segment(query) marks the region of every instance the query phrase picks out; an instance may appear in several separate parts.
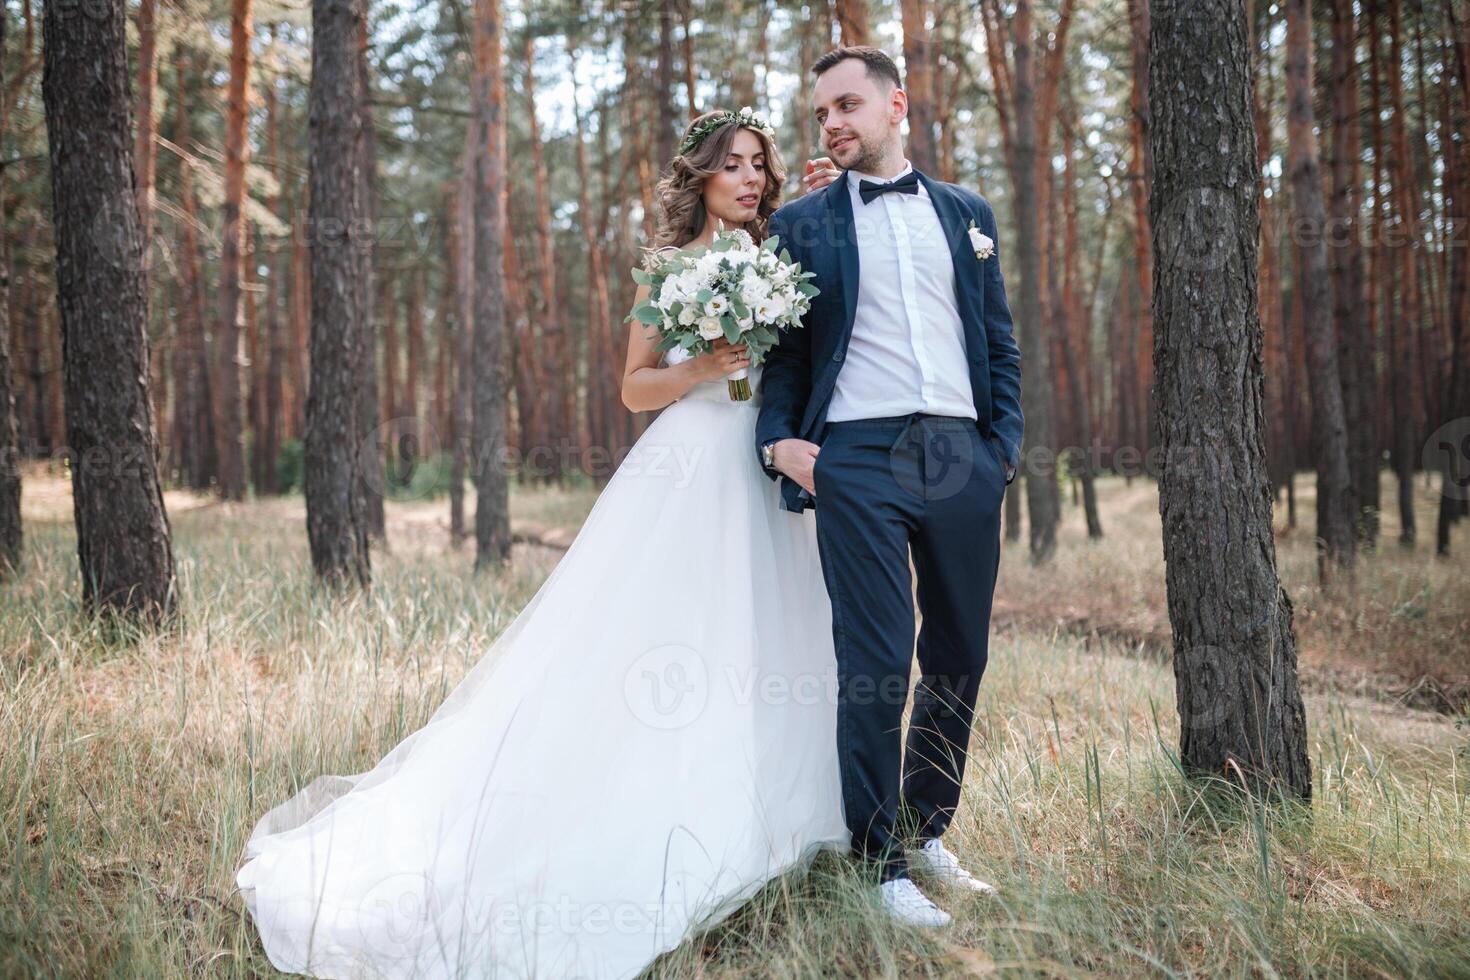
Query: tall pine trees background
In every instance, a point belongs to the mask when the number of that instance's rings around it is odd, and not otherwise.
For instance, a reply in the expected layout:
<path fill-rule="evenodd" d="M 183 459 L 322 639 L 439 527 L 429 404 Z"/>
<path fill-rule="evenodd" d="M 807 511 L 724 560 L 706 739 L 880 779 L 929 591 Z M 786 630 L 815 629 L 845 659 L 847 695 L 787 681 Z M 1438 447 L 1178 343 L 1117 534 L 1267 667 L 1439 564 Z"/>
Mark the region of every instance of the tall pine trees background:
<path fill-rule="evenodd" d="M 1110 536 L 1097 479 L 1157 482 L 1169 571 L 1170 615 L 1184 706 L 1196 647 L 1278 672 L 1268 652 L 1293 647 L 1289 599 L 1277 603 L 1274 562 L 1241 557 L 1269 547 L 1275 515 L 1296 531 L 1298 485 L 1311 481 L 1317 584 L 1346 595 L 1380 544 L 1381 513 L 1392 506 L 1401 551 L 1421 548 L 1416 486 L 1437 486 L 1433 552 L 1445 557 L 1470 495 L 1466 91 L 1470 20 L 1455 0 L 1222 0 L 1229 31 L 1192 35 L 1175 0 L 975 0 L 542 3 L 489 0 L 422 7 L 385 0 L 316 0 L 310 5 L 102 0 L 106 28 L 51 7 L 46 49 L 29 0 L 5 5 L 0 263 L 0 574 L 14 575 L 25 555 L 18 506 L 24 461 L 64 466 L 71 484 L 85 604 L 172 611 L 173 553 L 162 490 L 187 487 L 226 504 L 303 494 L 312 570 L 320 583 L 371 585 L 373 547 L 390 548 L 384 500 L 442 500 L 452 547 L 473 537 L 477 571 L 511 561 L 513 489 L 598 488 L 651 419 L 626 412 L 619 397 L 632 269 L 653 231 L 653 188 L 686 119 L 713 106 L 758 106 L 775 121 L 789 155 L 790 195 L 819 139 L 806 103 L 813 58 L 838 43 L 883 44 L 903 63 L 911 100 L 907 152 L 920 169 L 984 192 L 1000 212 L 1028 419 L 1020 486 L 1006 496 L 1006 533 L 1039 569 L 1057 562 L 1058 531 L 1075 512 L 1093 543 Z M 1297 755 L 1277 766 L 1300 792 L 1309 788 L 1295 713 L 1286 713 Z M 1219 476 L 1170 464 L 1183 449 L 1213 457 Z M 1237 553 L 1209 537 L 1213 520 L 1254 544 Z M 1261 597 L 1232 610 L 1198 599 L 1222 591 Z M 68 75 L 94 60 L 103 82 L 83 90 Z M 1296 704 L 1294 664 L 1267 687 Z M 1220 169 L 1190 167 L 1209 151 Z"/>
<path fill-rule="evenodd" d="M 433 449 L 450 459 L 473 425 L 476 316 L 504 316 L 496 358 L 504 375 L 504 431 L 515 477 L 550 483 L 602 480 L 648 421 L 623 411 L 616 395 L 635 252 L 649 230 L 652 185 L 684 118 L 709 106 L 755 104 L 777 118 L 795 178 L 817 141 L 802 108 L 809 61 L 838 40 L 873 41 L 904 59 L 914 103 L 909 149 L 921 166 L 987 194 L 1010 231 L 1012 291 L 1027 362 L 1028 448 L 1093 450 L 1028 461 L 1025 486 L 1008 500 L 1012 536 L 1026 525 L 1035 559 L 1047 560 L 1061 492 L 1098 474 L 1156 475 L 1151 306 L 1148 5 L 1069 0 L 798 4 L 777 0 L 503 4 L 500 53 L 504 229 L 490 244 L 476 216 L 477 10 L 471 5 L 374 3 L 367 6 L 358 42 L 371 255 L 365 304 L 371 364 L 361 379 L 365 431 L 415 418 L 419 437 L 378 445 L 386 477 L 365 487 L 373 534 L 382 534 L 376 495 L 447 483 L 453 466 L 423 467 L 420 453 Z M 1273 490 L 1287 507 L 1300 480 L 1315 480 L 1325 556 L 1346 572 L 1356 551 L 1376 547 L 1377 511 L 1395 507 L 1406 545 L 1464 513 L 1463 494 L 1446 494 L 1440 515 L 1415 515 L 1411 481 L 1466 462 L 1430 448 L 1431 435 L 1466 412 L 1466 35 L 1467 11 L 1451 0 L 1322 0 L 1279 4 L 1249 3 L 1262 200 L 1260 300 L 1271 401 L 1266 428 Z M 300 490 L 310 350 L 310 16 L 296 5 L 143 1 L 127 8 L 134 182 L 147 249 L 149 379 L 164 481 L 236 499 Z M 9 368 L 19 458 L 44 459 L 66 446 L 54 217 L 48 188 L 37 5 L 14 0 L 6 6 L 5 97 Z M 477 246 L 501 258 L 493 275 L 474 257 Z M 1393 472 L 1398 493 L 1382 496 L 1379 468 Z"/>

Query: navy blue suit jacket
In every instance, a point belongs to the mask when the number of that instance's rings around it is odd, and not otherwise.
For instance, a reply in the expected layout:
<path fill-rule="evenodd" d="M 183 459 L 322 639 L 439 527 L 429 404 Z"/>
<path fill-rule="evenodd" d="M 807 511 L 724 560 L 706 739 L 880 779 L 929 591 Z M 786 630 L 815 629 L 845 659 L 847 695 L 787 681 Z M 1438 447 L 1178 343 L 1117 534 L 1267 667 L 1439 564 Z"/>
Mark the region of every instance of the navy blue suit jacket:
<path fill-rule="evenodd" d="M 860 272 L 847 170 L 822 191 L 808 193 L 772 213 L 767 230 L 803 269 L 817 274 L 810 282 L 821 290 L 799 327 L 782 331 L 776 346 L 767 354 L 760 383 L 761 401 L 756 429 L 756 453 L 769 440 L 795 437 L 820 444 L 825 433 L 827 410 L 853 329 Z M 949 241 L 978 428 L 984 438 L 997 437 L 1004 457 L 1018 473 L 1023 432 L 1020 357 L 1001 273 L 998 246 L 986 260 L 976 259 L 968 234 L 970 219 L 992 242 L 999 239 L 991 204 L 971 190 L 918 173 Z M 761 463 L 768 478 L 781 480 L 781 508 L 798 514 L 816 502 L 799 484 Z"/>

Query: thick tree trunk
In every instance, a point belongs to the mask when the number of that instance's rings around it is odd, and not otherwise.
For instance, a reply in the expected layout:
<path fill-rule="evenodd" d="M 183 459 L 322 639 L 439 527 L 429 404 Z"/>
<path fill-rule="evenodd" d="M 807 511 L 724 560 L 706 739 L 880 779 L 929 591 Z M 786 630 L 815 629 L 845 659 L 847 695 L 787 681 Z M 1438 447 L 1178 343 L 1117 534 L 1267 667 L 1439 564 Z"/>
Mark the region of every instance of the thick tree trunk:
<path fill-rule="evenodd" d="M 225 174 L 221 224 L 221 271 L 219 285 L 220 308 L 215 343 L 216 368 L 212 388 L 220 496 L 227 500 L 243 500 L 246 492 L 244 440 L 245 418 L 242 353 L 243 308 L 241 286 L 245 228 L 244 208 L 246 168 L 249 158 L 247 95 L 250 83 L 253 0 L 231 0 L 231 50 L 225 135 Z"/>
<path fill-rule="evenodd" d="M 114 0 L 92 6 L 85 17 L 59 4 L 46 4 L 43 16 L 44 61 L 42 86 L 50 155 L 58 305 L 62 330 L 66 433 L 72 464 L 72 490 L 84 605 L 138 615 L 155 621 L 171 617 L 177 608 L 171 534 L 158 475 L 158 445 L 148 387 L 148 304 L 141 225 L 134 183 L 133 134 L 125 37 L 125 4 Z"/>
<path fill-rule="evenodd" d="M 1159 479 L 1168 608 L 1173 633 L 1182 763 L 1191 772 L 1278 786 L 1286 793 L 1309 799 L 1312 785 L 1305 717 L 1298 687 L 1292 605 L 1277 575 L 1264 452 L 1260 322 L 1257 311 L 1258 190 L 1246 17 L 1240 0 L 1156 0 L 1150 41 L 1151 145 L 1156 168 L 1150 214 L 1154 234 L 1155 366 L 1163 466 Z"/>
<path fill-rule="evenodd" d="M 313 0 L 312 67 L 309 96 L 309 208 L 311 284 L 310 379 L 305 415 L 304 484 L 309 544 L 315 573 L 327 586 L 370 585 L 369 525 L 361 471 L 366 458 L 360 396 L 365 338 L 362 241 L 366 215 L 359 143 L 363 118 L 359 110 L 358 28 L 365 13 L 361 0 Z"/>
<path fill-rule="evenodd" d="M 1332 278 L 1329 270 L 1326 241 L 1327 225 L 1314 120 L 1312 72 L 1311 0 L 1287 0 L 1288 168 L 1292 189 L 1297 286 L 1302 297 L 1317 479 L 1316 533 L 1319 577 L 1325 586 L 1340 577 L 1352 578 L 1355 550 L 1353 485 L 1349 469 L 1347 435 L 1333 316 Z"/>
<path fill-rule="evenodd" d="M 477 493 L 476 518 L 476 569 L 499 566 L 509 560 L 511 544 L 508 501 L 508 473 L 504 461 L 505 452 L 504 301 L 503 260 L 505 225 L 505 162 L 504 87 L 501 60 L 502 21 L 499 0 L 475 0 L 475 73 L 472 108 L 477 148 L 477 173 L 474 212 L 476 274 L 474 280 L 474 406 L 472 463 Z"/>

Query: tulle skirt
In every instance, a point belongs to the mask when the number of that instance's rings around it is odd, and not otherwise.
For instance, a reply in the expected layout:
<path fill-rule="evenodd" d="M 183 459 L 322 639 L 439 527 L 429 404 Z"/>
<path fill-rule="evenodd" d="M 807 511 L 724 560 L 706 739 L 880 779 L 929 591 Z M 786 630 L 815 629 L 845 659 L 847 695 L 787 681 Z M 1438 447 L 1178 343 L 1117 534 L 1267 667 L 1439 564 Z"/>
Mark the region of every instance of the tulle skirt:
<path fill-rule="evenodd" d="M 775 874 L 804 868 L 821 849 L 848 850 L 836 749 L 836 673 L 829 612 L 812 517 L 779 510 L 777 486 L 759 471 L 753 432 L 759 399 L 732 403 L 722 382 L 704 384 L 665 410 L 645 432 L 598 498 L 576 539 L 539 590 L 424 725 L 363 774 L 322 776 L 263 816 L 249 837 L 236 881 L 272 964 L 284 971 L 324 977 L 622 978 L 635 976 L 661 954 L 731 914 Z"/>

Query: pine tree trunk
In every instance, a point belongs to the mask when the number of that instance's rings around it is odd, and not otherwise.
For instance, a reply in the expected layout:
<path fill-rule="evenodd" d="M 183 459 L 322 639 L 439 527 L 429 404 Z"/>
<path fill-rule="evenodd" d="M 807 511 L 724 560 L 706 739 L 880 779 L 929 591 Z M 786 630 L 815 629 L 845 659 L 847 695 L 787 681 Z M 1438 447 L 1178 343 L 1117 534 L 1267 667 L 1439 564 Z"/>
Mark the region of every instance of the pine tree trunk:
<path fill-rule="evenodd" d="M 461 172 L 457 180 L 451 224 L 453 238 L 448 247 L 454 275 L 452 298 L 457 315 L 454 341 L 454 371 L 451 436 L 452 450 L 450 503 L 451 515 L 451 545 L 457 549 L 467 533 L 464 515 L 464 491 L 471 437 L 471 385 L 473 378 L 473 271 L 475 181 L 477 176 L 477 129 L 471 124 L 466 133 L 466 142 L 461 158 Z"/>
<path fill-rule="evenodd" d="M 903 35 L 904 75 L 905 87 L 909 97 L 907 155 L 915 168 L 927 174 L 937 174 L 938 156 L 934 132 L 935 113 L 934 94 L 926 4 L 925 0 L 901 0 L 900 7 Z"/>
<path fill-rule="evenodd" d="M 1312 72 L 1311 0 L 1287 0 L 1288 168 L 1292 189 L 1297 284 L 1303 305 L 1308 377 L 1317 478 L 1316 535 L 1319 550 L 1318 575 L 1324 586 L 1341 577 L 1352 578 L 1355 554 L 1353 524 L 1356 509 L 1348 460 L 1347 434 L 1333 318 L 1332 278 L 1329 270 L 1326 242 L 1327 225 L 1314 120 Z"/>
<path fill-rule="evenodd" d="M 1021 277 L 1017 324 L 1023 360 L 1028 364 L 1027 381 L 1021 392 L 1029 446 L 1054 447 L 1052 377 L 1048 336 L 1042 317 L 1041 248 L 1038 238 L 1039 204 L 1037 188 L 1035 93 L 1032 74 L 1033 26 L 1030 0 L 1018 0 L 1014 19 L 1016 158 L 1016 213 L 1024 217 L 1017 222 L 1017 247 Z M 1022 477 L 1025 483 L 1030 536 L 1030 557 L 1033 564 L 1047 563 L 1054 556 L 1059 515 L 1059 498 L 1055 470 L 1050 466 L 1033 467 L 1026 465 L 1023 454 Z"/>
<path fill-rule="evenodd" d="M 377 367 L 378 327 L 376 272 L 377 235 L 366 235 L 357 256 L 362 268 L 359 279 L 364 329 L 356 355 L 359 360 L 359 423 L 366 455 L 359 470 L 370 534 L 386 546 L 384 493 L 387 429 L 382 426 L 381 397 Z M 356 66 L 358 74 L 357 101 L 354 108 L 361 118 L 354 150 L 358 157 L 358 178 L 363 183 L 362 206 L 368 228 L 377 228 L 376 177 L 376 136 L 372 113 L 368 18 L 371 0 L 359 0 L 363 13 L 357 24 Z"/>
<path fill-rule="evenodd" d="M 1358 90 L 1357 27 L 1352 0 L 1331 0 L 1332 32 L 1332 193 L 1330 246 L 1338 348 L 1354 505 L 1354 539 L 1362 544 L 1372 540 L 1371 526 L 1376 524 L 1378 466 L 1373 435 L 1374 400 L 1373 363 L 1365 311 L 1367 307 L 1363 264 L 1360 175 L 1361 137 Z"/>
<path fill-rule="evenodd" d="M 508 474 L 503 462 L 506 446 L 505 430 L 504 309 L 503 252 L 506 221 L 504 192 L 506 180 L 505 158 L 504 87 L 502 68 L 502 20 L 499 0 L 474 0 L 475 72 L 472 110 L 478 150 L 474 213 L 476 274 L 474 280 L 474 406 L 472 462 L 477 492 L 476 521 L 476 569 L 499 566 L 509 560 L 511 543 L 508 504 Z"/>
<path fill-rule="evenodd" d="M 256 434 L 261 473 L 256 488 L 258 494 L 278 495 L 280 491 L 278 467 L 284 402 L 283 375 L 285 348 L 281 318 L 281 305 L 286 298 L 284 258 L 280 243 L 276 241 L 270 249 L 267 260 L 269 279 L 267 290 L 261 294 L 265 303 L 264 334 L 264 395 L 259 429 Z M 280 109 L 275 80 L 271 79 L 266 86 L 267 154 L 277 186 L 267 205 L 271 213 L 278 216 L 282 213 L 283 189 L 288 173 L 280 163 Z M 271 48 L 279 44 L 277 29 L 272 29 Z"/>
<path fill-rule="evenodd" d="M 1451 224 L 1446 233 L 1459 246 L 1447 248 L 1447 302 L 1451 357 L 1447 385 L 1446 420 L 1461 428 L 1448 430 L 1450 435 L 1465 438 L 1464 420 L 1470 417 L 1470 256 L 1467 252 L 1467 208 L 1470 204 L 1470 162 L 1463 141 L 1456 142 L 1451 135 L 1470 131 L 1470 105 L 1465 94 L 1470 74 L 1470 24 L 1459 18 L 1450 0 L 1445 0 L 1446 22 L 1453 26 L 1453 40 L 1444 40 L 1442 62 L 1450 79 L 1441 92 L 1441 146 L 1445 146 L 1445 212 Z M 1441 487 L 1436 533 L 1436 555 L 1448 558 L 1452 525 L 1470 513 L 1470 452 L 1450 438 L 1430 447 L 1439 460 Z"/>
<path fill-rule="evenodd" d="M 587 424 L 591 449 L 611 459 L 612 429 L 608 418 L 615 400 L 614 396 L 621 377 L 621 365 L 614 362 L 610 339 L 611 314 L 606 270 L 591 203 L 591 182 L 585 142 L 581 137 L 585 128 L 579 104 L 577 85 L 573 82 L 572 101 L 576 139 L 576 160 L 578 176 L 578 217 L 588 264 L 588 309 Z M 569 56 L 573 62 L 577 62 L 577 51 L 569 45 Z M 597 461 L 590 461 L 594 475 L 599 475 Z"/>
<path fill-rule="evenodd" d="M 1136 309 L 1136 341 L 1132 363 L 1137 367 L 1130 388 L 1132 423 L 1128 437 L 1143 459 L 1154 442 L 1155 403 L 1151 395 L 1153 315 L 1152 231 L 1149 218 L 1149 204 L 1153 175 L 1153 163 L 1150 141 L 1149 53 L 1150 17 L 1148 0 L 1128 0 L 1133 60 L 1132 85 L 1130 93 L 1132 156 L 1129 178 L 1135 221 L 1135 273 L 1140 297 Z"/>
<path fill-rule="evenodd" d="M 137 113 L 135 148 L 136 184 L 145 255 L 150 254 L 153 229 L 153 211 L 156 175 L 155 137 L 157 132 L 157 121 L 154 111 L 154 94 L 157 83 L 157 0 L 140 0 L 136 24 L 138 36 L 137 71 L 139 83 L 136 101 Z"/>
<path fill-rule="evenodd" d="M 242 256 L 242 300 L 249 381 L 246 418 L 253 437 L 249 454 L 250 484 L 256 494 L 260 495 L 265 465 L 262 440 L 267 359 L 264 339 L 261 333 L 258 300 L 260 285 L 258 274 L 258 237 L 252 233 L 245 239 L 245 250 Z"/>
<path fill-rule="evenodd" d="M 655 150 L 660 166 L 664 166 L 673 158 L 674 142 L 679 123 L 673 100 L 674 80 L 673 56 L 674 40 L 674 0 L 658 0 L 658 37 L 657 96 L 656 100 L 658 124 Z"/>
<path fill-rule="evenodd" d="M 419 407 L 418 381 L 423 368 L 423 316 L 425 285 L 423 267 L 409 271 L 409 296 L 405 317 L 407 360 L 399 409 L 400 414 L 414 420 L 420 420 Z M 407 447 L 410 453 L 407 462 L 412 463 L 412 441 Z"/>
<path fill-rule="evenodd" d="M 126 5 L 116 0 L 91 6 L 86 17 L 60 4 L 46 4 L 43 15 L 43 97 L 50 156 L 57 293 L 63 348 L 66 438 L 72 462 L 72 492 L 84 605 L 94 611 L 108 609 L 156 621 L 172 617 L 176 603 L 171 533 L 158 474 L 158 445 L 148 387 L 148 303 L 141 223 L 134 184 L 133 135 L 125 35 Z"/>
<path fill-rule="evenodd" d="M 1417 197 L 1409 149 L 1402 79 L 1401 0 L 1388 0 L 1389 63 L 1386 69 L 1390 98 L 1391 156 L 1395 203 L 1399 219 L 1397 247 L 1391 249 L 1400 269 L 1399 287 L 1400 311 L 1392 329 L 1385 329 L 1390 351 L 1393 431 L 1391 459 L 1397 479 L 1401 530 L 1400 545 L 1411 550 L 1417 537 L 1413 491 L 1418 421 L 1413 392 L 1413 347 L 1421 329 L 1417 252 Z"/>
<path fill-rule="evenodd" d="M 1073 468 L 1081 485 L 1083 508 L 1090 541 L 1102 539 L 1103 532 L 1098 508 L 1091 452 L 1094 436 L 1086 379 L 1087 360 L 1085 342 L 1089 324 L 1079 296 L 1080 283 L 1075 164 L 1076 152 L 1075 123 L 1070 104 L 1063 115 L 1064 153 L 1063 191 L 1060 200 L 1064 226 L 1063 249 L 1065 253 L 1058 335 L 1073 416 L 1074 436 L 1078 449 L 1073 455 Z"/>
<path fill-rule="evenodd" d="M 1163 464 L 1159 497 L 1181 735 L 1180 758 L 1187 771 L 1236 781 L 1241 773 L 1253 785 L 1277 784 L 1286 793 L 1309 799 L 1312 789 L 1305 716 L 1298 688 L 1291 602 L 1278 581 L 1265 460 L 1260 318 L 1257 311 L 1258 190 L 1246 17 L 1239 0 L 1155 0 L 1149 51 L 1151 104 L 1150 140 L 1155 168 L 1150 214 L 1154 237 L 1155 371 Z"/>
<path fill-rule="evenodd" d="M 535 208 L 536 258 L 538 267 L 539 303 L 528 307 L 535 326 L 527 334 L 539 334 L 540 342 L 526 349 L 526 356 L 537 362 L 538 372 L 549 383 L 537 384 L 534 391 L 542 408 L 545 440 L 537 440 L 538 455 L 546 461 L 536 464 L 533 471 L 541 479 L 558 482 L 564 478 L 563 453 L 573 417 L 566 396 L 575 389 L 566 360 L 572 342 L 563 320 L 557 289 L 556 263 L 551 227 L 551 207 L 548 176 L 536 113 L 528 110 L 527 123 L 531 150 Z M 534 106 L 536 93 L 531 39 L 527 37 L 525 79 L 529 106 Z"/>
<path fill-rule="evenodd" d="M 1273 155 L 1271 109 L 1275 102 L 1275 84 L 1268 51 L 1263 51 L 1253 36 L 1252 43 L 1258 77 L 1253 88 L 1253 113 L 1255 122 L 1257 173 L 1262 176 L 1257 197 L 1261 228 L 1260 241 L 1258 304 L 1262 323 L 1267 425 L 1265 436 L 1269 477 L 1274 485 L 1291 486 L 1295 468 L 1294 446 L 1289 425 L 1286 391 L 1289 366 L 1278 253 L 1278 239 L 1273 209 L 1275 199 L 1266 195 L 1267 185 L 1263 175 Z M 1267 85 L 1263 96 L 1259 75 L 1264 75 Z"/>
<path fill-rule="evenodd" d="M 19 429 L 17 424 L 11 335 L 8 231 L 0 230 L 0 583 L 9 581 L 18 570 L 23 550 L 23 539 L 20 508 L 21 489 Z M 11 223 L 5 191 L 5 168 L 0 165 L 0 229 L 10 229 Z M 6 16 L 0 16 L 0 93 L 5 92 Z M 0 138 L 9 132 L 8 104 L 0 98 Z"/>
<path fill-rule="evenodd" d="M 834 12 L 840 31 L 841 44 L 845 46 L 865 45 L 870 43 L 869 19 L 865 0 L 834 0 Z"/>
<path fill-rule="evenodd" d="M 382 351 L 379 423 L 384 423 L 401 416 L 398 382 L 400 359 L 397 324 L 397 305 L 391 267 L 376 277 L 379 291 L 376 311 L 381 318 L 383 342 Z"/>
<path fill-rule="evenodd" d="M 244 315 L 241 289 L 245 228 L 244 208 L 246 168 L 249 158 L 247 95 L 250 83 L 253 0 L 231 0 L 231 51 L 226 114 L 224 197 L 221 218 L 221 269 L 219 285 L 220 308 L 215 347 L 215 375 L 211 389 L 215 399 L 213 411 L 219 471 L 219 494 L 226 500 L 244 500 L 246 490 L 244 441 L 245 419 L 245 395 L 242 379 L 242 336 Z"/>
<path fill-rule="evenodd" d="M 289 353 L 287 364 L 291 389 L 290 436 L 305 439 L 305 407 L 308 396 L 309 354 L 309 326 L 311 306 L 311 280 L 309 250 L 302 235 L 293 233 L 291 251 L 292 278 Z M 306 191 L 293 210 L 298 213 L 304 208 L 310 208 L 309 191 Z"/>
<path fill-rule="evenodd" d="M 172 359 L 175 396 L 173 443 L 177 448 L 180 474 L 186 485 L 197 491 L 208 490 L 213 474 L 213 435 L 209 379 L 210 367 L 204 340 L 205 301 L 192 166 L 182 160 L 179 169 L 179 203 L 185 217 L 179 224 L 182 239 L 179 243 L 180 291 L 177 337 Z M 189 81 L 199 79 L 197 56 L 181 48 L 176 63 L 175 124 L 173 138 L 177 146 L 188 146 L 191 139 Z"/>
<path fill-rule="evenodd" d="M 680 4 L 682 57 L 686 98 L 688 105 L 688 118 L 692 119 L 699 114 L 699 105 L 696 82 L 696 61 L 693 46 L 692 34 L 690 28 L 692 0 L 684 0 Z"/>
<path fill-rule="evenodd" d="M 1364 240 L 1369 241 L 1366 309 L 1368 346 L 1362 355 L 1375 365 L 1369 396 L 1378 407 L 1371 428 L 1372 451 L 1375 463 L 1370 495 L 1361 501 L 1364 507 L 1372 507 L 1367 548 L 1376 550 L 1381 524 L 1382 501 L 1380 471 L 1386 419 L 1392 421 L 1392 406 L 1382 394 L 1387 379 L 1376 369 L 1381 322 L 1387 322 L 1385 304 L 1393 293 L 1391 263 L 1386 263 L 1384 242 L 1388 213 L 1384 188 L 1387 177 L 1384 164 L 1386 153 L 1381 87 L 1380 9 L 1379 0 L 1366 0 L 1364 37 L 1368 47 L 1369 61 L 1368 90 L 1370 94 L 1368 118 L 1370 142 L 1373 160 L 1371 169 L 1372 193 L 1370 210 L 1371 232 Z"/>
<path fill-rule="evenodd" d="M 312 67 L 309 96 L 309 208 L 311 291 L 309 386 L 305 412 L 304 487 L 311 558 L 317 578 L 330 587 L 370 584 L 369 524 L 361 469 L 371 454 L 364 452 L 360 389 L 364 382 L 362 350 L 366 343 L 361 233 L 366 226 L 365 185 L 361 177 L 360 131 L 363 126 L 357 32 L 366 12 L 361 0 L 313 0 Z"/>

